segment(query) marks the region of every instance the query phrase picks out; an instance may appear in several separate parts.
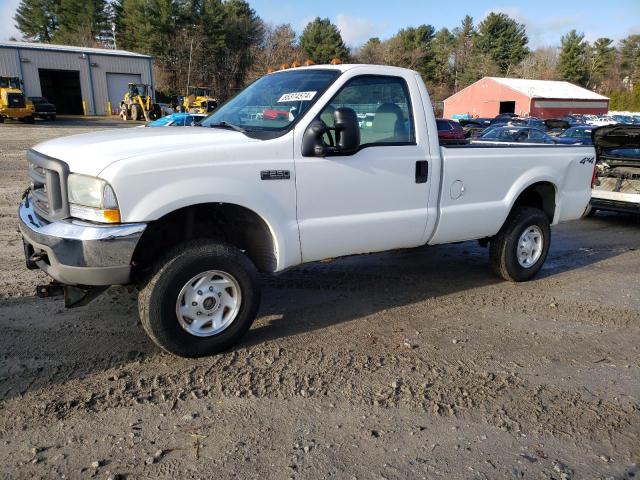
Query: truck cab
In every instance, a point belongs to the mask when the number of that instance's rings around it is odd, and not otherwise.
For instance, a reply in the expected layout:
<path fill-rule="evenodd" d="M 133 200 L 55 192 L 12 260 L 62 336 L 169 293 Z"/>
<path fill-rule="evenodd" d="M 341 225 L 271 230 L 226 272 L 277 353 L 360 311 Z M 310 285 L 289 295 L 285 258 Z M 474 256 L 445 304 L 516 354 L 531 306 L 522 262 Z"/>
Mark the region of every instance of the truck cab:
<path fill-rule="evenodd" d="M 525 281 L 537 275 L 549 251 L 551 225 L 581 217 L 588 203 L 596 156 L 592 147 L 519 144 L 439 146 L 435 116 L 425 84 L 416 72 L 403 68 L 369 65 L 331 65 L 302 67 L 267 74 L 226 103 L 194 129 L 131 129 L 73 136 L 44 142 L 28 152 L 32 185 L 19 210 L 28 266 L 44 270 L 78 297 L 113 284 L 138 284 L 141 322 L 150 337 L 165 350 L 183 356 L 209 355 L 228 348 L 239 340 L 256 317 L 260 298 L 259 272 L 274 274 L 306 262 L 364 253 L 471 240 L 487 245 L 494 273 L 510 281 Z M 264 114 L 283 110 L 287 115 Z"/>

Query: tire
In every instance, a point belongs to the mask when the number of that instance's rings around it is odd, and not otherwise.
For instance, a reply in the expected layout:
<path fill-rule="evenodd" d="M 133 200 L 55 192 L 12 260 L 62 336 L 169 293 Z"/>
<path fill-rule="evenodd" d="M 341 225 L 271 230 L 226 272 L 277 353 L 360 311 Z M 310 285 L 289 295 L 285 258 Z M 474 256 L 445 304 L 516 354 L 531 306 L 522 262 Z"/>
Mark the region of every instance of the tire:
<path fill-rule="evenodd" d="M 30 124 L 34 124 L 35 122 L 35 118 L 34 116 L 30 116 L 25 118 L 25 123 Z"/>
<path fill-rule="evenodd" d="M 250 327 L 256 317 L 260 301 L 260 285 L 256 268 L 246 255 L 231 245 L 206 240 L 186 243 L 179 245 L 158 262 L 141 287 L 138 298 L 138 305 L 141 322 L 147 334 L 163 350 L 182 357 L 198 357 L 212 355 L 228 349 L 237 343 Z M 195 293 L 192 289 L 202 288 L 205 292 L 198 291 L 199 297 L 193 308 L 206 314 L 208 308 L 214 310 L 211 303 L 207 306 L 207 301 L 212 300 L 217 304 L 215 312 L 223 302 L 221 293 L 216 297 L 213 287 L 193 287 L 192 280 L 213 270 L 235 281 L 228 298 L 235 297 L 237 306 L 232 310 L 224 306 L 220 321 L 224 323 L 224 316 L 228 313 L 232 321 L 215 332 L 214 324 L 202 326 L 197 335 L 188 330 L 195 330 L 196 321 L 188 324 L 183 316 L 179 321 L 178 313 L 180 308 L 191 309 L 187 302 L 178 302 L 184 291 Z M 207 289 L 212 291 L 211 297 L 207 297 Z"/>
<path fill-rule="evenodd" d="M 49 117 L 50 119 L 50 121 L 55 121 L 56 119 L 56 115 L 54 114 Z"/>
<path fill-rule="evenodd" d="M 527 281 L 536 275 L 542 267 L 549 251 L 551 237 L 549 221 L 545 213 L 535 208 L 517 208 L 512 211 L 501 229 L 496 236 L 491 239 L 490 246 L 490 256 L 492 268 L 495 273 L 506 280 L 514 282 Z M 531 240 L 526 243 L 526 248 L 520 251 L 525 258 L 518 257 L 520 241 Z M 539 242 L 532 241 L 539 237 Z M 531 255 L 525 255 L 528 251 Z"/>
<path fill-rule="evenodd" d="M 133 104 L 131 107 L 130 112 L 131 110 L 131 119 L 135 121 L 139 120 L 140 116 L 140 110 L 138 106 L 139 105 Z"/>
<path fill-rule="evenodd" d="M 1 115 L 0 116 L 0 124 L 4 123 L 5 119 L 5 117 Z"/>
<path fill-rule="evenodd" d="M 592 217 L 596 214 L 597 210 L 598 209 L 594 208 L 590 205 L 588 205 L 583 214 L 583 217 L 588 218 Z"/>

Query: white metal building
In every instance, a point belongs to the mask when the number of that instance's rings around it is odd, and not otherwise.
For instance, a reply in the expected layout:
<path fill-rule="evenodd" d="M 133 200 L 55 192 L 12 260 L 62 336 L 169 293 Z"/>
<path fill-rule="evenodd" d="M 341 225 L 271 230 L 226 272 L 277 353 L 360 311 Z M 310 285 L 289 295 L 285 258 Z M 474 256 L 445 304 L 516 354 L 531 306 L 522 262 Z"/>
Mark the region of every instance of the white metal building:
<path fill-rule="evenodd" d="M 43 96 L 56 105 L 58 114 L 101 115 L 116 114 L 121 100 L 129 82 L 150 84 L 154 88 L 153 71 L 153 57 L 128 51 L 9 41 L 0 43 L 0 76 L 12 76 L 21 78 L 26 96 Z"/>

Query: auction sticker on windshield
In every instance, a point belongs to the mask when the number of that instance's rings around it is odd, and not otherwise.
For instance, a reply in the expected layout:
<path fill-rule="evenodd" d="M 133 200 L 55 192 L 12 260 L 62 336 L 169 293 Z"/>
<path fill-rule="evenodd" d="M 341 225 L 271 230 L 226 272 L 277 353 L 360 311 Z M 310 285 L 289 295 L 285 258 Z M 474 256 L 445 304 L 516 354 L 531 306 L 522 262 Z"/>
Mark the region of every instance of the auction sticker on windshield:
<path fill-rule="evenodd" d="M 278 103 L 297 101 L 311 101 L 317 92 L 318 91 L 308 91 L 306 92 L 295 92 L 283 94 L 278 101 Z"/>

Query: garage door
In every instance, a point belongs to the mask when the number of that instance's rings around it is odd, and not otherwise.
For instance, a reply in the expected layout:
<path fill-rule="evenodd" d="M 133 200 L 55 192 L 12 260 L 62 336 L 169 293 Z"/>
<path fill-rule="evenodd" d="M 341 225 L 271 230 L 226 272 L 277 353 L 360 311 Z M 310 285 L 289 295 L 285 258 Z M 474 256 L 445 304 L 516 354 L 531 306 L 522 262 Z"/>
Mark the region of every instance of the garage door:
<path fill-rule="evenodd" d="M 127 91 L 129 83 L 141 83 L 141 74 L 108 73 L 106 75 L 109 101 L 111 104 L 112 114 L 118 114 L 120 102 Z"/>
<path fill-rule="evenodd" d="M 82 98 L 80 82 L 80 75 L 78 71 L 62 70 L 39 69 L 39 74 L 42 96 L 55 105 L 58 114 L 82 115 L 83 111 Z"/>

